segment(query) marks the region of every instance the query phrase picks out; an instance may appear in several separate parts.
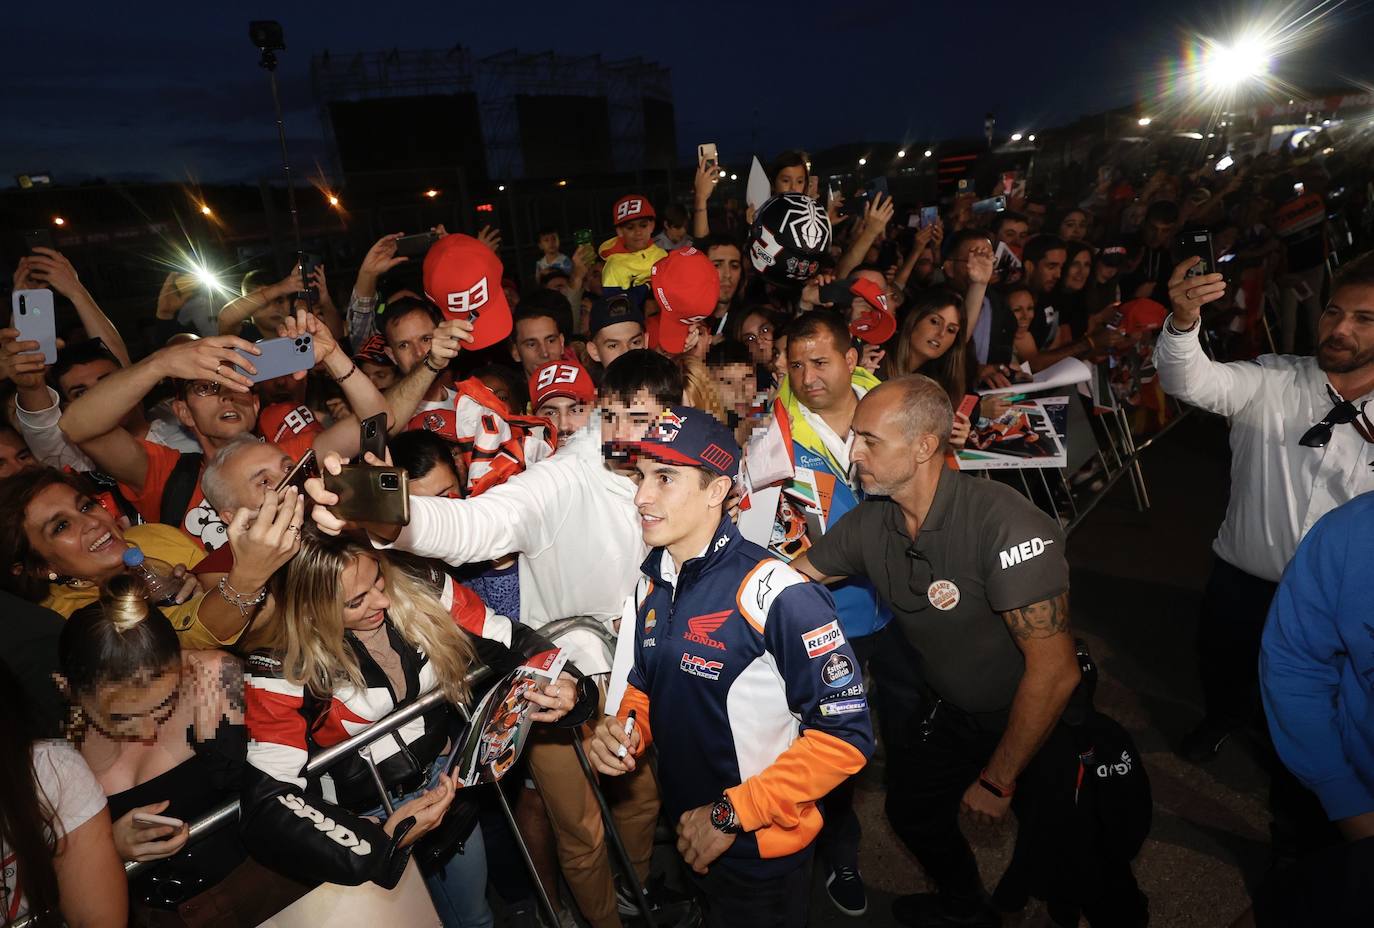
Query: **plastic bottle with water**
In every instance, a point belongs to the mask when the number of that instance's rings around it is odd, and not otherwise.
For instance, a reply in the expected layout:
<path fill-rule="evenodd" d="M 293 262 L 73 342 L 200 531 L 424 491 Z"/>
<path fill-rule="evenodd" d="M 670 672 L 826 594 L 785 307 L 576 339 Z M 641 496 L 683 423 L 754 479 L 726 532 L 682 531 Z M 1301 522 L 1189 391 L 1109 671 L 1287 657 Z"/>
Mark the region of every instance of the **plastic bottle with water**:
<path fill-rule="evenodd" d="M 159 606 L 174 604 L 182 583 L 173 578 L 159 573 L 147 560 L 143 552 L 138 547 L 130 546 L 122 555 L 123 562 L 130 573 L 138 577 L 144 584 L 147 590 L 149 601 Z"/>

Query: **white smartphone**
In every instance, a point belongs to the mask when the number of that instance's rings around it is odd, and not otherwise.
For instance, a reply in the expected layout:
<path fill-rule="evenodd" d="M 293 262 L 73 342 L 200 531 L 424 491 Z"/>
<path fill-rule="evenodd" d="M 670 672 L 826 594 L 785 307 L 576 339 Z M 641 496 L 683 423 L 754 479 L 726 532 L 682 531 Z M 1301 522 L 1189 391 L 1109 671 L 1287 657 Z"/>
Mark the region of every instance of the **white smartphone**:
<path fill-rule="evenodd" d="M 23 289 L 12 292 L 12 326 L 20 332 L 19 341 L 36 341 L 47 365 L 55 364 L 57 357 L 56 334 L 56 323 L 53 292 L 47 289 Z"/>
<path fill-rule="evenodd" d="M 699 164 L 708 164 L 712 167 L 718 166 L 718 158 L 717 147 L 715 143 L 703 143 L 698 145 L 698 154 Z"/>
<path fill-rule="evenodd" d="M 135 812 L 132 817 L 135 824 L 146 827 L 167 826 L 179 829 L 186 825 L 184 821 L 171 817 L 141 812 Z"/>

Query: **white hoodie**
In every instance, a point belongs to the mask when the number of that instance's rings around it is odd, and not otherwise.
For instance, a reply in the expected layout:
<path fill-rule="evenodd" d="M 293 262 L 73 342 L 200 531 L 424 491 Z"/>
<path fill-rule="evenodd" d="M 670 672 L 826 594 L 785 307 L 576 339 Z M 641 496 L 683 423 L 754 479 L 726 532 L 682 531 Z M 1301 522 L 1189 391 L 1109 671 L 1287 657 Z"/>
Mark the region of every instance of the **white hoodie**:
<path fill-rule="evenodd" d="M 634 500 L 636 486 L 629 478 L 614 473 L 602 462 L 599 425 L 595 421 L 560 445 L 557 453 L 471 499 L 410 498 L 411 520 L 391 546 L 459 566 L 517 553 L 522 622 L 536 629 L 559 619 L 586 615 L 601 620 L 611 631 L 638 579 L 641 564 L 647 553 Z M 580 670 L 591 675 L 612 669 L 603 646 L 592 633 L 584 630 L 570 632 L 559 640 Z"/>

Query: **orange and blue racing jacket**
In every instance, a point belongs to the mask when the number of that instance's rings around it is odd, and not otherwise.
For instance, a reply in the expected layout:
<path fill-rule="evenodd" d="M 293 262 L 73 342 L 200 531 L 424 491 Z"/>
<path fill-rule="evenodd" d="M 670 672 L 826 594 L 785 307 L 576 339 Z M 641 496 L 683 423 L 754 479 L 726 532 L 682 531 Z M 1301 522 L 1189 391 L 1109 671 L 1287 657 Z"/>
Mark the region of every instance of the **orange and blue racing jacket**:
<path fill-rule="evenodd" d="M 704 555 L 686 562 L 677 576 L 663 548 L 651 550 L 638 585 L 634 661 L 619 712 L 623 719 L 635 708 L 643 749 L 657 741 L 662 801 L 671 819 L 728 795 L 743 829 L 719 863 L 762 878 L 782 874 L 802 863 L 823 822 L 816 802 L 865 765 L 875 745 L 864 686 L 856 657 L 842 631 L 830 593 L 740 535 L 732 522 L 724 518 Z"/>

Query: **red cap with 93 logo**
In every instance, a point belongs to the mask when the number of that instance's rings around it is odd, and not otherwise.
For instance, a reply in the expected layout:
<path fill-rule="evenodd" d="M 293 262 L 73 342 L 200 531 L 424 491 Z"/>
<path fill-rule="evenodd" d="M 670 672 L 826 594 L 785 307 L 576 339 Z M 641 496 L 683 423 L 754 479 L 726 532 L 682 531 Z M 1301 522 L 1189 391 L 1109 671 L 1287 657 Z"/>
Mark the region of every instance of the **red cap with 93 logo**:
<path fill-rule="evenodd" d="M 442 238 L 429 249 L 423 264 L 423 285 L 426 297 L 440 309 L 447 319 L 470 319 L 474 325 L 474 342 L 463 344 L 464 350 L 479 350 L 498 343 L 509 336 L 512 329 L 512 315 L 502 287 L 502 264 L 494 252 L 476 239 L 466 235 L 451 233 Z"/>
<path fill-rule="evenodd" d="M 655 219 L 655 213 L 648 199 L 641 194 L 631 194 L 621 198 L 616 202 L 613 212 L 613 224 L 617 226 L 629 221 L 646 218 Z"/>
<path fill-rule="evenodd" d="M 653 265 L 651 273 L 652 294 L 659 307 L 662 318 L 658 326 L 658 344 L 668 355 L 683 353 L 691 326 L 700 323 L 712 314 L 716 307 L 720 291 L 719 273 L 707 256 L 692 246 L 673 251 Z"/>
<path fill-rule="evenodd" d="M 595 402 L 596 394 L 595 387 L 587 370 L 579 364 L 560 359 L 545 365 L 534 372 L 529 381 L 529 390 L 533 410 L 537 411 L 547 400 L 556 397 L 567 397 L 581 403 L 591 404 Z"/>

